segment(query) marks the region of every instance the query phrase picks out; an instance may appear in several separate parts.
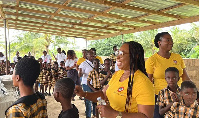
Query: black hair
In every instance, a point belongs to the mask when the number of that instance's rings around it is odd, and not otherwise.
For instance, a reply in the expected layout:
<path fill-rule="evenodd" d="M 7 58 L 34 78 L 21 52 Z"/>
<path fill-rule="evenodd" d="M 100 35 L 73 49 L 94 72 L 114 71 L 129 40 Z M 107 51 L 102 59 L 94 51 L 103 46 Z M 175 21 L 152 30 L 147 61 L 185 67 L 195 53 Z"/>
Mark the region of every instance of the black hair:
<path fill-rule="evenodd" d="M 59 80 L 58 80 L 55 85 L 55 90 L 60 92 L 62 96 L 66 99 L 71 99 L 72 96 L 75 88 L 75 84 L 73 80 L 70 78 L 63 78 Z"/>
<path fill-rule="evenodd" d="M 113 46 L 113 51 L 114 49 L 114 48 L 118 47 L 116 46 L 117 45 Z"/>
<path fill-rule="evenodd" d="M 58 62 L 54 61 L 56 62 L 53 63 L 58 65 Z"/>
<path fill-rule="evenodd" d="M 165 70 L 165 74 L 170 71 L 176 72 L 178 75 L 179 77 L 179 70 L 175 67 L 169 67 Z"/>
<path fill-rule="evenodd" d="M 106 60 L 110 62 L 111 64 L 111 59 L 107 58 L 103 61 L 105 62 Z"/>
<path fill-rule="evenodd" d="M 73 56 L 74 52 L 73 50 L 68 50 L 67 52 L 67 56 L 70 55 L 68 56 Z"/>
<path fill-rule="evenodd" d="M 95 61 L 97 61 L 100 65 L 100 60 L 96 58 L 92 60 Z"/>
<path fill-rule="evenodd" d="M 83 49 L 82 51 L 87 51 L 87 49 Z"/>
<path fill-rule="evenodd" d="M 125 111 L 128 112 L 128 107 L 130 104 L 130 100 L 132 97 L 132 91 L 133 83 L 134 73 L 137 69 L 135 68 L 137 68 L 147 76 L 148 76 L 146 72 L 145 65 L 144 54 L 144 50 L 141 44 L 138 43 L 134 41 L 129 41 L 131 42 L 126 42 L 123 44 L 129 44 L 129 48 L 130 60 L 130 72 L 129 78 L 127 91 L 127 95 L 125 107 Z M 133 72 L 133 74 L 131 74 L 132 70 Z M 133 75 L 132 77 L 130 76 Z"/>
<path fill-rule="evenodd" d="M 96 52 L 96 49 L 94 48 L 89 49 Z"/>
<path fill-rule="evenodd" d="M 183 81 L 181 84 L 181 90 L 184 90 L 186 88 L 193 88 L 197 89 L 195 84 L 191 81 L 189 80 L 185 80 L 187 81 Z"/>
<path fill-rule="evenodd" d="M 158 41 L 161 41 L 161 37 L 162 37 L 167 34 L 171 35 L 167 32 L 162 32 L 160 33 L 159 33 L 155 36 L 154 43 L 157 48 L 159 48 Z"/>
<path fill-rule="evenodd" d="M 64 64 L 66 62 L 63 61 L 59 62 Z"/>
<path fill-rule="evenodd" d="M 24 85 L 32 87 L 34 84 L 40 73 L 40 64 L 35 59 L 27 57 L 23 57 L 17 64 L 15 68 L 15 74 L 20 76 L 23 81 Z"/>

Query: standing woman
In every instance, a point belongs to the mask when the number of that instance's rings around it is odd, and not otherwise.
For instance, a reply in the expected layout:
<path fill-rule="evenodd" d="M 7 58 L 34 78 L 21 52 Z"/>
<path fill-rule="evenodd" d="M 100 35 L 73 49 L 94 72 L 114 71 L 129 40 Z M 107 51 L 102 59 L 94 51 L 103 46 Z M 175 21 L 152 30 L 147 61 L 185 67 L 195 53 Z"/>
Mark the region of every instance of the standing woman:
<path fill-rule="evenodd" d="M 139 43 L 133 41 L 127 42 L 122 45 L 118 52 L 119 52 L 117 58 L 117 63 L 118 67 L 122 70 L 116 71 L 109 82 L 102 91 L 94 92 L 85 92 L 78 86 L 76 86 L 75 92 L 79 95 L 84 97 L 94 102 L 97 102 L 97 97 L 100 97 L 108 102 L 107 105 L 98 105 L 98 110 L 101 117 L 112 118 L 116 118 L 114 117 L 121 118 L 151 118 L 153 117 L 154 107 L 155 102 L 153 85 L 147 76 L 146 69 L 145 71 L 144 52 L 143 47 Z"/>
<path fill-rule="evenodd" d="M 159 33 L 155 36 L 154 43 L 157 48 L 160 50 L 149 58 L 147 60 L 145 63 L 146 70 L 148 74 L 149 79 L 153 82 L 154 82 L 155 92 L 155 101 L 157 101 L 157 96 L 160 90 L 165 89 L 163 88 L 167 87 L 167 83 L 165 79 L 165 70 L 169 67 L 176 67 L 179 71 L 180 80 L 178 82 L 179 87 L 183 81 L 188 80 L 190 80 L 185 69 L 185 67 L 186 67 L 182 58 L 179 54 L 169 52 L 172 50 L 173 44 L 173 40 L 171 36 L 168 32 L 162 32 L 160 33 Z M 159 118 L 159 109 L 158 105 L 155 105 L 154 119 L 155 118 Z"/>
<path fill-rule="evenodd" d="M 75 58 L 74 54 L 74 50 L 68 50 L 67 53 L 67 59 L 65 63 L 65 65 L 67 72 L 67 77 L 72 79 L 76 85 L 80 85 L 80 83 L 81 83 L 79 78 L 78 75 L 78 71 L 76 69 L 76 64 L 77 60 Z"/>

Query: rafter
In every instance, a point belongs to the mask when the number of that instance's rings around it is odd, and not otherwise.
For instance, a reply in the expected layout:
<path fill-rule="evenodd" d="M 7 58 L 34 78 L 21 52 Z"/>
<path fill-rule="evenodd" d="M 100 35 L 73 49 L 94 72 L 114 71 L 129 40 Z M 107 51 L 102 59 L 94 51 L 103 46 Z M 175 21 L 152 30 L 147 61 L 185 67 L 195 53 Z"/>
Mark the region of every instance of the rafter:
<path fill-rule="evenodd" d="M 13 6 L 6 5 L 2 5 L 3 8 L 17 9 L 20 10 L 31 12 L 43 14 L 54 16 L 56 15 L 57 16 L 61 17 L 74 19 L 79 20 L 90 22 L 93 22 L 103 24 L 107 24 L 111 26 L 116 25 L 114 26 L 126 27 L 130 28 L 128 27 L 134 28 L 132 27 L 137 28 L 134 26 L 126 25 L 122 25 L 114 23 L 104 22 L 97 20 L 85 18 L 76 17 L 72 16 L 59 14 L 46 12 L 44 11 L 30 9 L 26 8 L 22 8 Z M 49 20 L 51 20 L 50 18 Z"/>
<path fill-rule="evenodd" d="M 100 29 L 108 30 L 117 31 L 121 31 L 115 28 L 109 28 L 98 26 L 84 24 L 68 22 L 57 20 L 52 19 L 51 21 L 56 22 L 67 24 L 71 25 L 75 25 L 80 26 L 93 28 Z M 44 21 L 48 20 L 48 18 L 40 17 L 31 15 L 17 14 L 22 17 L 33 18 L 42 20 L 46 20 Z M 16 16 L 16 13 L 8 12 L 4 12 L 9 15 L 13 15 Z"/>
<path fill-rule="evenodd" d="M 110 32 L 106 32 L 94 30 L 83 29 L 79 28 L 74 28 L 66 26 L 62 26 L 56 25 L 46 23 L 42 24 L 44 23 L 30 21 L 24 20 L 18 20 L 10 18 L 6 19 L 9 21 L 16 21 L 24 23 L 27 23 L 28 25 L 28 23 L 40 25 L 43 26 L 41 25 L 46 25 L 43 27 L 51 27 L 49 26 L 57 28 L 64 29 L 71 31 L 77 30 L 77 32 L 82 32 L 79 30 L 86 31 L 92 33 L 94 33 L 99 34 L 97 33 L 103 34 L 101 33 L 106 34 L 110 34 Z"/>
<path fill-rule="evenodd" d="M 5 19 L 5 13 L 3 12 L 3 8 L 1 4 L 0 6 L 0 14 L 3 19 Z"/>
<path fill-rule="evenodd" d="M 165 21 L 165 23 L 161 23 L 158 25 L 152 25 L 143 27 L 130 30 L 126 30 L 121 32 L 116 33 L 104 36 L 89 38 L 86 40 L 96 40 L 103 39 L 116 36 L 118 35 L 131 33 L 143 31 L 154 29 L 162 28 L 165 27 L 174 26 L 180 24 L 189 23 L 199 21 L 199 15 L 197 16 L 186 18 L 185 18 L 175 21 L 171 21 L 166 23 Z"/>
<path fill-rule="evenodd" d="M 175 1 L 183 3 L 188 4 L 199 6 L 199 0 L 173 0 Z"/>
<path fill-rule="evenodd" d="M 78 37 L 77 34 L 69 33 L 60 33 L 53 31 L 41 29 L 39 30 L 40 29 L 27 28 L 29 27 L 16 26 L 12 24 L 8 25 L 11 27 L 9 28 L 12 28 L 20 30 L 29 31 L 39 33 L 46 33 L 54 35 L 64 36 L 69 37 Z M 90 37 L 92 36 L 87 36 L 87 35 L 82 34 L 78 36 L 83 36 L 78 38 L 82 38 L 85 37 L 83 38 Z M 67 35 L 62 35 L 64 34 L 69 34 Z M 95 34 L 94 36 L 96 36 Z M 38 31 L 35 31 L 36 30 Z"/>
<path fill-rule="evenodd" d="M 143 12 L 153 14 L 155 14 L 168 17 L 177 18 L 181 18 L 181 16 L 169 14 L 163 12 L 151 10 L 146 9 L 132 6 L 125 5 L 124 3 L 115 3 L 110 1 L 102 0 L 84 0 L 86 1 L 96 3 L 105 5 L 119 8 L 126 9 L 134 10 Z M 130 2 L 128 1 L 124 2 L 126 3 Z"/>
<path fill-rule="evenodd" d="M 122 17 L 121 16 L 107 13 L 103 13 L 87 10 L 82 9 L 71 7 L 65 6 L 52 3 L 42 2 L 44 1 L 32 0 L 20 0 L 23 1 L 30 3 L 38 4 L 42 5 L 49 6 L 57 8 L 61 8 L 75 11 L 87 13 L 94 14 L 101 16 L 112 18 L 120 19 L 126 21 L 131 21 L 145 23 L 153 24 L 157 24 L 157 22 L 150 21 L 140 20 L 136 18 L 137 19 L 132 18 L 128 18 Z"/>
<path fill-rule="evenodd" d="M 34 28 L 39 31 L 41 30 L 45 30 L 51 32 L 52 31 L 53 32 L 57 32 L 62 34 L 63 33 L 69 32 L 73 34 L 78 34 L 73 32 L 75 31 L 66 30 L 62 29 L 52 28 L 42 26 L 38 26 L 27 24 L 25 25 L 21 23 L 16 23 L 18 24 L 11 24 L 9 25 L 13 25 L 17 27 L 19 26 L 27 28 L 31 27 L 29 28 Z M 84 34 L 84 33 L 81 33 L 80 31 L 80 34 Z M 86 34 L 87 34 L 86 32 L 85 35 Z"/>

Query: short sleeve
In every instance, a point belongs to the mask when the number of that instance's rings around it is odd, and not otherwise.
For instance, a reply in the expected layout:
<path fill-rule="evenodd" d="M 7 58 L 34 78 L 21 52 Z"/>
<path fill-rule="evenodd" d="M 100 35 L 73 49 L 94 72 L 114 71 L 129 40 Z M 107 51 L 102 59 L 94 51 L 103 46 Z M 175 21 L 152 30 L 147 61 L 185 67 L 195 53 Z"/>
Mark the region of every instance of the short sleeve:
<path fill-rule="evenodd" d="M 92 72 L 93 71 L 89 72 L 88 76 L 87 81 L 91 81 L 92 79 Z"/>
<path fill-rule="evenodd" d="M 136 84 L 133 84 L 133 90 L 134 96 L 137 102 L 137 104 L 146 105 L 155 105 L 155 97 L 154 97 L 155 95 L 153 85 L 150 80 L 147 79 L 149 78 L 143 79 L 141 78 L 143 77 L 139 77 L 140 79 L 136 81 L 138 82 L 133 82 Z"/>
<path fill-rule="evenodd" d="M 20 109 L 16 106 L 15 105 L 11 107 L 10 107 L 6 113 L 6 118 L 25 118 L 23 114 Z"/>
<path fill-rule="evenodd" d="M 153 61 L 153 57 L 148 58 L 145 62 L 145 64 L 146 72 L 149 74 L 153 74 L 154 72 L 154 68 L 155 62 Z"/>
<path fill-rule="evenodd" d="M 65 63 L 65 67 L 71 66 L 70 65 L 69 61 L 68 59 Z"/>
<path fill-rule="evenodd" d="M 182 69 L 186 68 L 185 64 L 181 56 L 180 55 L 181 63 L 181 67 Z"/>

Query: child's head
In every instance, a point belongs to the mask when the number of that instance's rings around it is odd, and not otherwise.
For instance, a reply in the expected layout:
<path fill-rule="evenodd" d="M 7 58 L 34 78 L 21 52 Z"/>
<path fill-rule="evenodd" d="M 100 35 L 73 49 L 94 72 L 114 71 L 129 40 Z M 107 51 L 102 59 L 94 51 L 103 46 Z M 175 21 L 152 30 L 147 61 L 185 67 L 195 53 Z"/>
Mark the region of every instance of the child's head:
<path fill-rule="evenodd" d="M 108 58 L 107 57 L 104 61 L 104 64 L 105 68 L 104 69 L 105 71 L 109 71 L 110 69 L 111 64 L 111 60 Z"/>
<path fill-rule="evenodd" d="M 94 59 L 93 62 L 94 68 L 97 69 L 99 68 L 99 59 Z"/>
<path fill-rule="evenodd" d="M 197 98 L 197 89 L 195 84 L 191 81 L 184 81 L 183 83 L 182 81 L 181 88 L 181 95 L 183 99 L 186 106 L 189 106 L 194 103 L 194 102 Z"/>
<path fill-rule="evenodd" d="M 165 80 L 166 80 L 169 87 L 171 88 L 172 87 L 176 87 L 177 85 L 178 80 L 179 82 L 180 77 L 179 76 L 179 72 L 177 68 L 173 67 L 170 67 L 166 69 L 165 72 Z"/>
<path fill-rule="evenodd" d="M 60 64 L 61 68 L 62 67 L 65 65 L 64 61 L 61 61 Z"/>
<path fill-rule="evenodd" d="M 34 84 L 40 73 L 40 64 L 34 59 L 26 57 L 25 57 L 21 59 L 17 64 L 13 73 L 12 77 L 13 81 L 13 85 L 18 87 L 19 86 L 19 82 L 22 81 L 24 85 L 29 87 L 33 87 Z"/>
<path fill-rule="evenodd" d="M 47 69 L 51 69 L 51 64 L 49 63 L 47 63 Z"/>
<path fill-rule="evenodd" d="M 47 62 L 44 62 L 43 64 L 43 68 L 47 68 Z"/>
<path fill-rule="evenodd" d="M 43 62 L 43 59 L 42 58 L 38 58 L 38 62 L 41 63 Z"/>
<path fill-rule="evenodd" d="M 58 68 L 58 62 L 55 61 L 53 65 L 54 68 Z"/>
<path fill-rule="evenodd" d="M 74 81 L 70 78 L 65 78 L 61 79 L 56 82 L 54 91 L 53 95 L 56 101 L 60 102 L 62 99 L 67 100 L 69 100 L 70 101 L 73 94 L 74 93 L 75 85 Z"/>
<path fill-rule="evenodd" d="M 15 66 L 15 64 L 14 63 L 10 63 L 10 65 L 13 69 Z"/>

